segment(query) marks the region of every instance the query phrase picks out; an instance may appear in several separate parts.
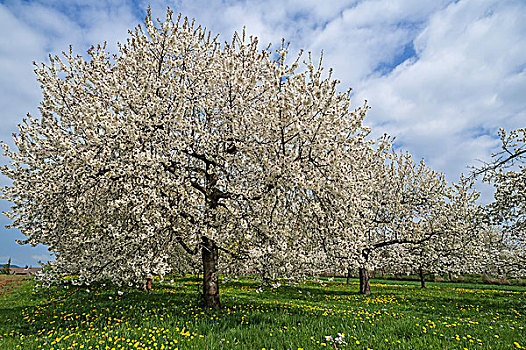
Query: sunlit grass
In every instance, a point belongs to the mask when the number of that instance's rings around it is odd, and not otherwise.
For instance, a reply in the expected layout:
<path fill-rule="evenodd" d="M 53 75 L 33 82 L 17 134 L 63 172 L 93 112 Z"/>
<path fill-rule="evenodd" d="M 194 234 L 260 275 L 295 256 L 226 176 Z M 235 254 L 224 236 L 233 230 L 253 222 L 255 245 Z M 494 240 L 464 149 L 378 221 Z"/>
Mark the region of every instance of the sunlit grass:
<path fill-rule="evenodd" d="M 373 281 L 371 296 L 357 295 L 357 281 L 348 286 L 342 281 L 326 281 L 322 284 L 313 282 L 292 286 L 283 285 L 277 289 L 263 288 L 254 280 L 245 280 L 221 284 L 223 310 L 213 311 L 198 307 L 198 279 L 189 277 L 154 283 L 154 290 L 148 293 L 132 289 L 120 290 L 115 287 L 98 285 L 87 288 L 54 288 L 32 292 L 33 282 L 27 282 L 20 288 L 0 298 L 0 349 L 249 349 L 421 349 L 503 349 L 526 348 L 526 288 L 459 284 L 429 284 L 428 288 L 422 290 L 416 284 L 391 281 Z"/>

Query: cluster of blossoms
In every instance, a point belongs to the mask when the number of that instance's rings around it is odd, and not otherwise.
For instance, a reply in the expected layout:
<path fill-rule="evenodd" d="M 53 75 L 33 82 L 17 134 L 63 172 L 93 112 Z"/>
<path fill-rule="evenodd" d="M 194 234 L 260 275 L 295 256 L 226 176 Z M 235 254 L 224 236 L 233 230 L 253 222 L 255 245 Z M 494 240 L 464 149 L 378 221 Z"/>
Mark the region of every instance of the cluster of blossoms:
<path fill-rule="evenodd" d="M 337 333 L 338 335 L 337 337 L 327 336 L 325 336 L 327 343 L 334 344 L 339 346 L 343 346 L 343 347 L 347 345 L 347 343 L 345 340 L 345 335 L 342 333 Z"/>

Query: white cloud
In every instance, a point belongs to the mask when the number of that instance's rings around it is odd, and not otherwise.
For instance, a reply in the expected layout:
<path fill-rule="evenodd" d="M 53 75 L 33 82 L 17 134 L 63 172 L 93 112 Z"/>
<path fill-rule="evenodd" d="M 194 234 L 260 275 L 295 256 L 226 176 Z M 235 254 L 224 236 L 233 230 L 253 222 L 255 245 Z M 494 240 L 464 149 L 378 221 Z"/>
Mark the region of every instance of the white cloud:
<path fill-rule="evenodd" d="M 354 5 L 356 1 L 340 0 L 327 1 L 307 0 L 296 0 L 282 1 L 278 0 L 264 1 L 251 0 L 243 1 L 214 1 L 197 0 L 193 1 L 157 1 L 152 4 L 152 11 L 160 18 L 168 5 L 176 12 L 181 12 L 186 16 L 193 18 L 215 33 L 220 33 L 221 41 L 230 40 L 233 32 L 241 30 L 244 25 L 247 29 L 247 33 L 258 37 L 264 47 L 269 43 L 280 44 L 282 37 L 291 42 L 293 49 L 308 48 L 315 39 L 317 32 L 321 30 L 330 22 L 339 17 L 346 8 Z"/>
<path fill-rule="evenodd" d="M 362 80 L 357 88 L 357 100 L 368 98 L 372 107 L 369 122 L 378 132 L 386 131 L 397 136 L 400 143 L 417 156 L 426 158 L 431 166 L 448 174 L 452 181 L 462 171 L 466 172 L 466 164 L 475 164 L 474 159 L 486 159 L 499 143 L 493 137 L 499 127 L 510 129 L 525 125 L 526 118 L 526 101 L 523 97 L 526 85 L 526 55 L 526 6 L 520 2 L 460 1 L 434 13 L 424 28 L 413 40 L 417 56 L 401 64 L 389 74 Z"/>
<path fill-rule="evenodd" d="M 36 30 L 25 24 L 12 13 L 4 7 L 0 5 L 0 32 L 6 33 L 0 37 L 0 96 L 2 127 L 0 134 L 2 139 L 6 139 L 16 128 L 16 124 L 28 111 L 27 101 L 33 102 L 37 102 L 39 97 L 38 85 L 35 82 L 32 70 L 32 61 L 36 58 L 40 58 L 44 49 L 45 37 Z M 29 108 L 34 108 L 34 104 Z"/>
<path fill-rule="evenodd" d="M 55 259 L 49 254 L 40 254 L 38 255 L 32 255 L 31 257 L 33 260 L 34 261 L 38 263 L 39 261 L 44 262 L 44 263 Z"/>
<path fill-rule="evenodd" d="M 314 52 L 318 52 L 323 49 L 327 65 L 334 67 L 338 77 L 349 84 L 353 85 L 366 78 L 371 74 L 381 65 L 392 65 L 397 56 L 403 55 L 405 46 L 410 43 L 433 12 L 445 6 L 445 1 L 424 2 L 420 1 L 398 1 L 381 0 L 377 1 L 364 1 L 344 10 L 341 15 L 329 22 L 322 30 L 318 32 L 310 48 Z"/>

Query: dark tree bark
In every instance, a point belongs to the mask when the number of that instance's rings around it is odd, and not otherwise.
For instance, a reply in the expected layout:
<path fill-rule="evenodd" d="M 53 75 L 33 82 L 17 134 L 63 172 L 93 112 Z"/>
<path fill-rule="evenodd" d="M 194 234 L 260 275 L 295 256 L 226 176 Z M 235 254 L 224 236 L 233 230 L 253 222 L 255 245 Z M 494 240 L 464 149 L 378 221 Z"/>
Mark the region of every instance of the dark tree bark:
<path fill-rule="evenodd" d="M 422 267 L 420 267 L 419 270 L 419 275 L 421 286 L 421 288 L 426 288 L 425 273 Z"/>
<path fill-rule="evenodd" d="M 264 260 L 263 265 L 260 271 L 261 275 L 262 283 L 264 286 L 270 286 L 270 283 L 271 281 L 269 269 L 267 264 L 266 261 L 268 261 L 268 257 L 266 253 L 263 258 L 264 258 L 265 262 Z"/>
<path fill-rule="evenodd" d="M 205 306 L 214 309 L 220 309 L 221 305 L 219 297 L 219 278 L 217 270 L 218 259 L 219 255 L 218 248 L 214 241 L 204 236 L 202 238 L 202 246 L 201 250 L 202 254 L 203 272 L 203 289 L 202 300 Z"/>
<path fill-rule="evenodd" d="M 146 278 L 143 285 L 143 290 L 147 292 L 149 292 L 152 288 L 152 279 L 150 278 Z"/>
<path fill-rule="evenodd" d="M 350 268 L 347 269 L 346 280 L 346 284 L 348 285 L 350 284 L 351 270 Z"/>
<path fill-rule="evenodd" d="M 365 295 L 369 295 L 371 294 L 370 289 L 370 276 L 369 271 L 365 268 L 360 266 L 359 271 L 360 285 L 360 289 L 359 293 Z"/>

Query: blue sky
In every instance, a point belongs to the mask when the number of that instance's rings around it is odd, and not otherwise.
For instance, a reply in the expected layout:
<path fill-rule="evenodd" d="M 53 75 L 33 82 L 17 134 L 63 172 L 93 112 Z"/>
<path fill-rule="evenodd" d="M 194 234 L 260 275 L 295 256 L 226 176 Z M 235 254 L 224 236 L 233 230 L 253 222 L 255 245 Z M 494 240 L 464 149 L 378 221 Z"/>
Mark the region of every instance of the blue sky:
<path fill-rule="evenodd" d="M 163 18 L 167 6 L 190 17 L 227 40 L 245 25 L 249 34 L 258 36 L 263 43 L 279 43 L 282 37 L 291 42 L 292 54 L 301 48 L 312 51 L 316 58 L 323 48 L 325 67 L 334 67 L 334 76 L 342 81 L 342 89 L 353 87 L 353 103 L 360 106 L 366 98 L 372 108 L 365 121 L 376 136 L 386 133 L 396 136 L 396 145 L 410 151 L 416 159 L 424 158 L 429 166 L 445 173 L 449 181 L 455 181 L 461 172 L 468 172 L 467 165 L 477 163 L 477 159 L 486 160 L 500 146 L 496 137 L 498 128 L 512 129 L 526 126 L 526 2 L 519 0 L 462 0 L 458 1 L 382 0 L 345 1 L 341 0 L 221 1 L 184 0 L 180 1 L 152 1 L 151 5 L 155 16 Z M 90 1 L 78 0 L 12 1 L 0 1 L 0 139 L 10 144 L 17 125 L 28 112 L 36 116 L 41 93 L 33 75 L 32 61 L 45 61 L 49 53 L 57 54 L 71 46 L 80 55 L 93 44 L 108 41 L 110 49 L 116 49 L 116 41 L 125 41 L 128 31 L 143 20 L 148 1 Z M 18 246 L 14 240 L 23 238 L 17 231 L 3 228 L 9 221 L 3 215 L 0 219 L 0 263 L 11 256 L 14 264 L 23 265 L 49 259 L 49 252 L 43 247 Z M 487 185 L 479 185 L 484 203 L 491 200 L 491 191 Z M 10 204 L 1 200 L 0 209 L 4 212 Z M 0 179 L 2 187 L 8 183 L 5 177 Z"/>

